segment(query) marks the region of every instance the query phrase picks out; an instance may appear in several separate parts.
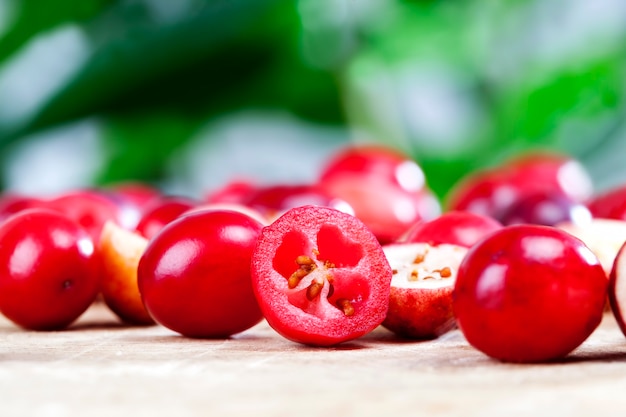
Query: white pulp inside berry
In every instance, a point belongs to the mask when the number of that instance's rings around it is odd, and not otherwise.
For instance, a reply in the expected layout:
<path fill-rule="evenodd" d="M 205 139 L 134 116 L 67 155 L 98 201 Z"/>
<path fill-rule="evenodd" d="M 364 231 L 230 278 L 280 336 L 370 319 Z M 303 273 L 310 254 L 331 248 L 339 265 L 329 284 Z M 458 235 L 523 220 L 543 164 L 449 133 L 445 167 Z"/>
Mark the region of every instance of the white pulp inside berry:
<path fill-rule="evenodd" d="M 409 288 L 413 287 L 436 288 L 453 285 L 457 274 L 458 268 L 468 249 L 464 247 L 450 244 L 442 244 L 434 246 L 424 243 L 412 243 L 408 244 L 396 244 L 386 245 L 383 249 L 393 271 L 392 286 Z"/>

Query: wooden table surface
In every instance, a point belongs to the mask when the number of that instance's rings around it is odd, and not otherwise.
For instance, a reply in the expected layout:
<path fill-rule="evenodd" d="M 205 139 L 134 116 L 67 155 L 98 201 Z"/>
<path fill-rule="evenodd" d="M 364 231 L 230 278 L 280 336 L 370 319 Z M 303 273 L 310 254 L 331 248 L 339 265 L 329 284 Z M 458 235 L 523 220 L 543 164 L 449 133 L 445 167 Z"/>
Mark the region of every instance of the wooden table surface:
<path fill-rule="evenodd" d="M 332 348 L 315 348 L 298 345 L 279 336 L 264 322 L 228 340 L 193 340 L 184 338 L 160 326 L 128 327 L 121 325 L 103 305 L 95 305 L 69 330 L 57 332 L 31 332 L 20 329 L 0 318 L 0 416 L 184 416 L 348 416 L 447 415 L 480 416 L 626 416 L 626 341 L 610 314 L 606 314 L 602 324 L 587 341 L 563 362 L 539 365 L 510 365 L 491 360 L 468 345 L 459 331 L 454 331 L 434 341 L 412 342 L 398 340 L 382 327 L 358 340 Z"/>

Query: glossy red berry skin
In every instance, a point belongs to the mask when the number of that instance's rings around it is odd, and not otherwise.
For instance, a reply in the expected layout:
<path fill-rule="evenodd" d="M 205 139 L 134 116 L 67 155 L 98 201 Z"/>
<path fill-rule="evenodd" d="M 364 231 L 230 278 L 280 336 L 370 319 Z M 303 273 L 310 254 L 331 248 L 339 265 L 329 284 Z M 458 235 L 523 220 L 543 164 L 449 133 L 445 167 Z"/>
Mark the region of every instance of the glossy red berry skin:
<path fill-rule="evenodd" d="M 431 219 L 440 214 L 441 208 L 438 200 L 426 184 L 424 174 L 421 168 L 416 162 L 400 151 L 388 147 L 371 145 L 362 145 L 349 147 L 337 153 L 321 171 L 319 183 L 329 194 L 347 202 L 352 208 L 356 217 L 363 221 L 376 236 L 381 243 L 395 242 L 412 225 L 418 221 Z"/>
<path fill-rule="evenodd" d="M 523 224 L 533 224 L 551 226 L 566 222 L 583 223 L 590 221 L 592 216 L 587 207 L 582 203 L 574 201 L 560 193 L 541 191 L 536 191 L 525 195 L 506 209 L 502 214 L 500 220 L 504 225 Z"/>
<path fill-rule="evenodd" d="M 537 151 L 532 153 L 519 155 L 492 168 L 474 172 L 465 177 L 455 185 L 446 198 L 446 206 L 448 210 L 468 211 L 489 216 L 501 221 L 505 211 L 531 193 L 543 192 L 561 195 L 565 198 L 574 202 L 585 202 L 592 194 L 593 188 L 590 176 L 584 167 L 576 160 L 566 155 L 555 153 Z"/>
<path fill-rule="evenodd" d="M 594 217 L 621 220 L 626 220 L 626 184 L 624 184 L 602 192 L 594 196 L 587 202 L 587 206 Z"/>
<path fill-rule="evenodd" d="M 36 197 L 7 193 L 0 196 L 0 222 L 11 216 L 21 211 L 31 208 L 37 208 L 42 206 L 43 202 L 42 200 Z"/>
<path fill-rule="evenodd" d="M 504 162 L 503 169 L 510 171 L 511 181 L 519 190 L 542 190 L 556 192 L 575 202 L 582 202 L 590 198 L 593 193 L 593 183 L 590 175 L 585 166 L 573 157 L 562 153 L 538 150 L 515 156 Z"/>
<path fill-rule="evenodd" d="M 77 223 L 87 231 L 94 242 L 98 241 L 103 227 L 106 221 L 112 221 L 121 226 L 126 226 L 127 222 L 125 218 L 125 208 L 117 204 L 105 194 L 95 190 L 73 190 L 57 196 L 43 203 L 43 207 L 54 210 L 63 214 Z"/>
<path fill-rule="evenodd" d="M 431 245 L 438 245 L 443 243 L 457 245 L 469 248 L 486 235 L 502 228 L 502 224 L 493 218 L 469 212 L 459 211 L 452 211 L 443 214 L 435 219 L 425 222 L 418 223 L 412 227 L 402 241 L 409 243 L 427 243 Z"/>
<path fill-rule="evenodd" d="M 153 238 L 163 227 L 183 214 L 199 205 L 199 202 L 185 197 L 172 196 L 164 197 L 155 198 L 146 208 L 140 220 L 135 229 L 140 234 L 148 239 Z"/>
<path fill-rule="evenodd" d="M 321 177 L 322 182 L 331 178 L 348 174 L 356 174 L 362 177 L 371 177 L 407 190 L 414 191 L 421 190 L 425 184 L 424 174 L 420 167 L 404 153 L 392 148 L 380 145 L 361 145 L 348 147 L 336 153 L 322 170 Z"/>
<path fill-rule="evenodd" d="M 263 318 L 253 292 L 250 274 L 251 255 L 262 227 L 261 223 L 244 214 L 233 211 L 199 211 L 178 218 L 164 227 L 150 242 L 139 262 L 138 271 L 138 285 L 145 307 L 156 322 L 185 336 L 200 338 L 223 338 L 243 331 L 256 324 Z"/>
<path fill-rule="evenodd" d="M 0 311 L 8 318 L 21 327 L 38 330 L 53 330 L 65 328 L 78 318 L 93 302 L 98 292 L 97 268 L 93 256 L 93 245 L 87 233 L 78 224 L 59 213 L 43 209 L 27 209 L 11 217 L 0 226 Z"/>
<path fill-rule="evenodd" d="M 321 187 L 313 184 L 281 184 L 264 187 L 260 187 L 255 191 L 250 194 L 249 198 L 244 201 L 244 204 L 258 211 L 270 219 L 275 219 L 291 208 L 307 205 L 313 205 L 333 208 L 350 214 L 354 214 L 353 209 L 344 201 L 338 198 L 332 196 Z"/>
<path fill-rule="evenodd" d="M 139 182 L 121 182 L 123 183 L 114 184 L 104 190 L 108 191 L 123 200 L 125 204 L 129 204 L 141 211 L 151 204 L 153 200 L 162 197 L 162 194 L 160 190 L 147 184 Z"/>
<path fill-rule="evenodd" d="M 453 307 L 458 324 L 469 343 L 487 355 L 503 361 L 518 362 L 541 362 L 562 358 L 576 348 L 591 334 L 601 321 L 607 294 L 607 278 L 596 256 L 579 240 L 564 232 L 552 227 L 532 225 L 519 225 L 506 227 L 490 235 L 472 247 L 460 265 L 453 295 Z"/>
<path fill-rule="evenodd" d="M 256 184 L 248 180 L 233 180 L 216 189 L 209 191 L 204 198 L 204 202 L 209 204 L 222 203 L 245 204 L 245 201 L 248 200 L 250 195 L 255 192 L 258 187 Z"/>

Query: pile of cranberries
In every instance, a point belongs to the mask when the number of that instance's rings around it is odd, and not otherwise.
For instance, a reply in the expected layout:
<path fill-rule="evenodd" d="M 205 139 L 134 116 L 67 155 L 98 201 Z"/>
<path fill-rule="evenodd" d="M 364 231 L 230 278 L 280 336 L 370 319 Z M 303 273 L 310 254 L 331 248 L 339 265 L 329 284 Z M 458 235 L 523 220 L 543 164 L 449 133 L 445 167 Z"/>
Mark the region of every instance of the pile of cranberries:
<path fill-rule="evenodd" d="M 419 165 L 401 151 L 378 145 L 353 145 L 333 155 L 312 184 L 262 184 L 238 180 L 196 198 L 166 195 L 148 184 L 128 183 L 46 197 L 5 194 L 0 199 L 0 312 L 24 329 L 49 330 L 67 328 L 99 298 L 126 323 L 140 325 L 159 324 L 190 338 L 224 338 L 243 331 L 264 320 L 281 335 L 293 341 L 316 346 L 329 346 L 357 338 L 382 325 L 402 338 L 431 339 L 458 327 L 470 344 L 491 357 L 509 362 L 541 362 L 562 358 L 584 342 L 600 324 L 608 303 L 626 335 L 626 296 L 626 186 L 597 194 L 584 167 L 571 157 L 557 153 L 539 152 L 522 155 L 461 179 L 440 205 Z"/>

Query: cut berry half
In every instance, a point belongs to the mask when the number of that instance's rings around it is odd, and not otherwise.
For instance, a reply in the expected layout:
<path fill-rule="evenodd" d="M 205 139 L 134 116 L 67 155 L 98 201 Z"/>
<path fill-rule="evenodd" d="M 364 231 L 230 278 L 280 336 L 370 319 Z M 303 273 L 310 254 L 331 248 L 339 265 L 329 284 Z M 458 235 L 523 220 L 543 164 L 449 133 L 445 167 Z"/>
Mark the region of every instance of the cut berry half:
<path fill-rule="evenodd" d="M 366 334 L 381 324 L 387 312 L 392 272 L 382 248 L 371 231 L 356 217 L 331 208 L 316 206 L 301 206 L 290 210 L 271 224 L 263 229 L 252 257 L 252 274 L 255 293 L 267 322 L 279 333 L 290 340 L 310 345 L 325 346 L 338 344 Z"/>
<path fill-rule="evenodd" d="M 384 246 L 384 251 L 393 270 L 393 278 L 391 282 L 389 307 L 383 326 L 402 337 L 417 339 L 430 339 L 435 338 L 455 327 L 455 323 L 452 306 L 452 294 L 458 268 L 468 249 L 462 246 L 447 244 L 434 246 L 424 243 L 405 243 Z"/>
<path fill-rule="evenodd" d="M 99 264 L 100 291 L 107 306 L 121 319 L 126 323 L 136 325 L 154 324 L 154 322 L 146 310 L 142 301 L 138 286 L 137 271 L 139 261 L 148 244 L 148 240 L 142 236 L 129 230 L 124 229 L 113 222 L 107 221 L 104 226 L 96 247 L 96 254 Z"/>

